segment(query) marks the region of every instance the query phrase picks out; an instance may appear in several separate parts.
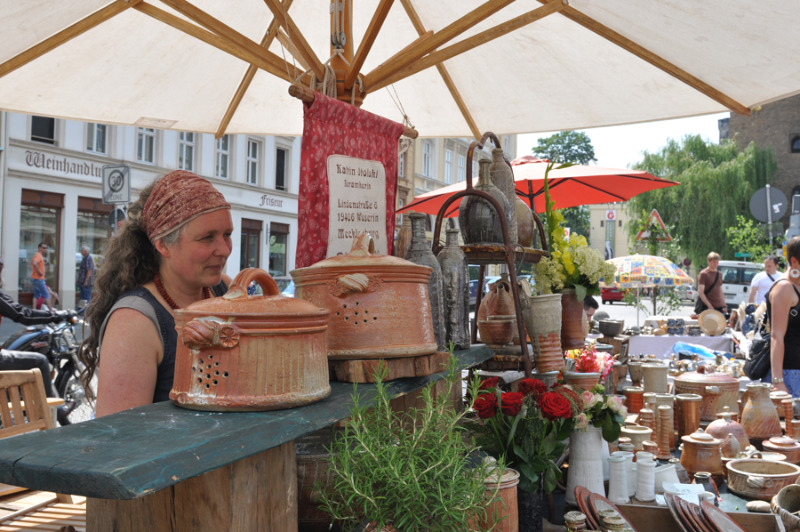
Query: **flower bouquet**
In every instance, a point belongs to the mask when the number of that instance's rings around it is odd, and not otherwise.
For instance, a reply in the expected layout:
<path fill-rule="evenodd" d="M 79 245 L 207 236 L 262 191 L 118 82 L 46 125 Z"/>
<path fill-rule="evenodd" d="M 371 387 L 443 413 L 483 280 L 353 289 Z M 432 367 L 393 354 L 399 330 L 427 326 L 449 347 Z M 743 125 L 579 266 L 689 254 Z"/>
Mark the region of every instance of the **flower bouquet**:
<path fill-rule="evenodd" d="M 478 394 L 473 405 L 479 418 L 474 424 L 478 445 L 487 453 L 497 458 L 504 458 L 506 465 L 520 471 L 520 489 L 531 493 L 552 491 L 562 474 L 556 462 L 562 455 L 566 447 L 564 441 L 574 430 L 578 415 L 582 410 L 582 401 L 575 391 L 565 386 L 557 385 L 549 390 L 543 381 L 536 379 L 524 379 L 519 383 L 518 392 L 505 392 L 500 389 L 496 377 L 479 382 L 472 382 L 473 394 Z"/>
<path fill-rule="evenodd" d="M 607 396 L 602 394 L 603 390 L 602 385 L 598 385 L 592 390 L 582 392 L 580 396 L 583 406 L 583 411 L 577 416 L 576 430 L 586 429 L 590 425 L 601 428 L 603 439 L 609 442 L 617 440 L 619 436 L 627 415 L 627 410 L 619 396 L 613 395 Z"/>
<path fill-rule="evenodd" d="M 601 379 L 605 379 L 613 367 L 614 359 L 613 355 L 606 352 L 600 352 L 595 349 L 594 343 L 581 349 L 574 349 L 565 351 L 565 362 L 568 371 L 583 373 L 598 373 Z"/>

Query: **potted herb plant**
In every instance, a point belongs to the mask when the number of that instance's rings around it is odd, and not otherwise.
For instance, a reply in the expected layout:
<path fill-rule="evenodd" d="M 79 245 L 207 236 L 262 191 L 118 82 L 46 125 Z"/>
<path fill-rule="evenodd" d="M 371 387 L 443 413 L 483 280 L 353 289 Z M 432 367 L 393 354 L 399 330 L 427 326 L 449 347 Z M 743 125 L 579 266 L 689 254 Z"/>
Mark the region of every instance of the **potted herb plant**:
<path fill-rule="evenodd" d="M 439 531 L 492 529 L 494 519 L 486 509 L 497 500 L 497 490 L 487 490 L 484 482 L 494 471 L 483 463 L 471 466 L 466 458 L 475 448 L 466 437 L 462 422 L 465 413 L 456 411 L 446 392 L 434 397 L 431 384 L 422 390 L 422 407 L 399 413 L 393 410 L 384 380 L 387 369 L 382 365 L 378 370 L 375 381 L 376 404 L 372 409 L 364 406 L 356 384 L 352 396 L 353 405 L 351 415 L 343 431 L 331 444 L 329 477 L 327 485 L 319 485 L 321 508 L 343 524 L 345 530 L 369 523 L 370 530 Z M 460 385 L 460 375 L 455 358 L 451 357 L 446 379 L 448 390 Z"/>

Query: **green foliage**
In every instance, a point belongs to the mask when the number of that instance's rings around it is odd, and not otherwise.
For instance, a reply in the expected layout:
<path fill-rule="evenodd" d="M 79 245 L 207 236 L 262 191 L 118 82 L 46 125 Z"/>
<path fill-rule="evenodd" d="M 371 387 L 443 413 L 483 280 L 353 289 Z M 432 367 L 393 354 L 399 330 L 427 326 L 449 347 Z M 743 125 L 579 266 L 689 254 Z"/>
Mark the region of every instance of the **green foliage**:
<path fill-rule="evenodd" d="M 538 139 L 537 145 L 532 148 L 532 153 L 536 156 L 541 158 L 548 159 L 552 162 L 561 163 L 569 162 L 583 164 L 588 164 L 589 162 L 596 161 L 594 150 L 589 137 L 586 133 L 573 131 L 563 131 L 546 138 Z"/>
<path fill-rule="evenodd" d="M 573 207 L 562 209 L 561 211 L 564 217 L 564 222 L 566 227 L 570 228 L 570 231 L 579 234 L 588 238 L 590 235 L 590 212 L 588 206 L 583 205 L 581 206 Z"/>
<path fill-rule="evenodd" d="M 726 234 L 729 246 L 736 252 L 745 252 L 750 253 L 750 260 L 754 262 L 762 262 L 770 253 L 769 238 L 767 234 L 764 230 L 764 226 L 754 221 L 753 219 L 738 215 L 736 218 L 736 225 L 726 228 Z"/>
<path fill-rule="evenodd" d="M 352 412 L 343 432 L 333 442 L 330 451 L 330 478 L 326 484 L 316 486 L 321 495 L 321 508 L 336 519 L 351 527 L 365 520 L 377 522 L 377 529 L 388 524 L 401 531 L 440 531 L 465 530 L 468 519 L 471 524 L 487 517 L 486 506 L 497 499 L 497 492 L 487 491 L 483 481 L 492 473 L 485 464 L 470 469 L 465 458 L 474 448 L 464 436 L 461 424 L 464 414 L 458 413 L 449 401 L 450 393 L 441 393 L 434 399 L 431 385 L 424 388 L 422 394 L 423 406 L 399 413 L 392 409 L 384 380 L 387 374 L 386 366 L 382 363 L 376 373 L 376 405 L 371 409 L 364 408 L 356 384 L 352 396 Z M 455 359 L 451 356 L 446 382 L 449 390 L 460 385 L 460 374 Z"/>
<path fill-rule="evenodd" d="M 726 234 L 726 228 L 737 225 L 737 216 L 749 211 L 749 200 L 754 192 L 771 181 L 776 173 L 777 166 L 771 149 L 759 149 L 753 143 L 741 152 L 733 142 L 725 141 L 720 144 L 707 143 L 698 136 L 685 136 L 681 144 L 672 139 L 658 154 L 645 153 L 643 161 L 635 167 L 663 178 L 678 181 L 681 185 L 652 191 L 636 196 L 629 201 L 629 212 L 651 211 L 655 207 L 670 230 L 672 237 L 678 240 L 685 254 L 697 265 L 705 264 L 708 251 L 715 250 L 724 258 L 732 258 L 735 251 Z M 631 222 L 629 235 L 635 238 L 638 219 Z"/>
<path fill-rule="evenodd" d="M 637 294 L 636 289 L 628 289 L 623 297 L 623 302 L 627 305 L 634 307 L 648 315 L 670 315 L 680 308 L 682 302 L 679 294 L 674 287 L 653 287 L 645 294 L 644 289 L 640 289 L 637 300 Z M 652 306 L 648 309 L 648 303 Z"/>

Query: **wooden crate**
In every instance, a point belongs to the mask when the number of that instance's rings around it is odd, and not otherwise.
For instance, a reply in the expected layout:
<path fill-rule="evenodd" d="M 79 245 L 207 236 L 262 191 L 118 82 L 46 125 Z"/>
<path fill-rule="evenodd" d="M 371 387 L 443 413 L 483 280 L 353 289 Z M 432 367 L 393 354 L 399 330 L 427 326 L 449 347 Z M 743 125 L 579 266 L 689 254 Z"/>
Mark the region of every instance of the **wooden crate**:
<path fill-rule="evenodd" d="M 637 530 L 649 532 L 673 532 L 680 529 L 674 520 L 668 508 L 664 507 L 627 504 L 629 505 L 618 505 L 619 509 Z M 728 515 L 742 527 L 749 532 L 787 532 L 778 515 L 769 513 L 741 512 L 729 512 Z"/>
<path fill-rule="evenodd" d="M 432 354 L 410 357 L 375 359 L 328 360 L 329 368 L 332 380 L 343 382 L 370 383 L 374 381 L 374 376 L 379 363 L 385 363 L 388 371 L 385 381 L 390 381 L 402 378 L 426 376 L 446 371 L 450 355 L 448 352 L 437 352 Z"/>

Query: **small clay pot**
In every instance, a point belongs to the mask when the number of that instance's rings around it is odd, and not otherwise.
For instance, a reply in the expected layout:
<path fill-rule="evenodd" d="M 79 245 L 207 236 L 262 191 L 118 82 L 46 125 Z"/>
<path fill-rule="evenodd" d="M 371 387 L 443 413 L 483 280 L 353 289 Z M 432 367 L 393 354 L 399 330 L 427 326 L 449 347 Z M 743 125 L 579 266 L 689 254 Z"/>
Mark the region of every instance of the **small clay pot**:
<path fill-rule="evenodd" d="M 681 454 L 681 463 L 690 475 L 694 475 L 697 471 L 705 471 L 721 479 L 724 473 L 721 451 L 722 440 L 716 438 L 699 428 L 695 433 L 681 437 L 683 444 L 683 450 Z"/>
<path fill-rule="evenodd" d="M 512 342 L 516 325 L 515 315 L 508 316 L 490 316 L 483 320 L 478 320 L 478 329 L 481 341 L 486 344 L 503 346 Z"/>
<path fill-rule="evenodd" d="M 762 442 L 762 444 L 764 451 L 777 452 L 786 456 L 786 461 L 795 464 L 800 464 L 800 443 L 790 437 L 784 436 L 776 436 Z"/>

